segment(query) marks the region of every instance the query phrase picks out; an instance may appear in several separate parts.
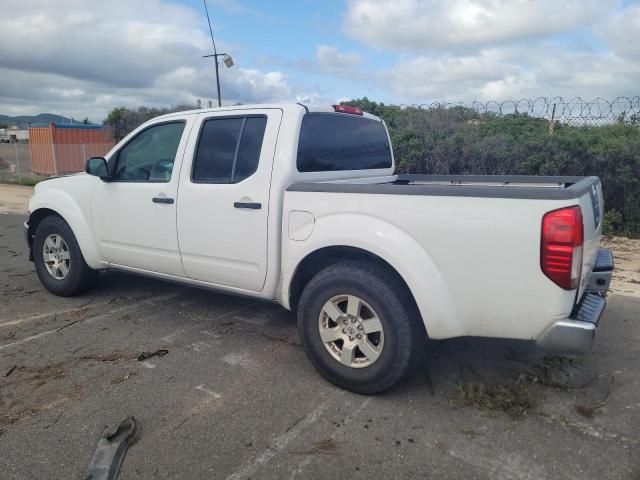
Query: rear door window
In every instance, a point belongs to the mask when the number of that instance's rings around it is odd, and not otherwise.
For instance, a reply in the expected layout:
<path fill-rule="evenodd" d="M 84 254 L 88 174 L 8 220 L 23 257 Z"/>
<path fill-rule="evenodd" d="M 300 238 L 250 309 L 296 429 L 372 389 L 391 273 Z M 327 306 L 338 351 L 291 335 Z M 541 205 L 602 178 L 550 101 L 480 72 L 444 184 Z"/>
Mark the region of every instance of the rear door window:
<path fill-rule="evenodd" d="M 257 169 L 263 142 L 267 118 L 263 116 L 247 116 L 249 117 L 213 118 L 205 121 L 201 131 L 196 153 L 192 175 L 192 181 L 198 183 L 237 183 L 251 176 Z"/>
<path fill-rule="evenodd" d="M 298 171 L 303 172 L 334 171 L 374 169 L 390 168 L 392 164 L 391 150 L 386 130 L 383 123 L 377 120 L 359 116 L 333 113 L 308 113 L 303 117 L 298 145 L 297 162 Z"/>

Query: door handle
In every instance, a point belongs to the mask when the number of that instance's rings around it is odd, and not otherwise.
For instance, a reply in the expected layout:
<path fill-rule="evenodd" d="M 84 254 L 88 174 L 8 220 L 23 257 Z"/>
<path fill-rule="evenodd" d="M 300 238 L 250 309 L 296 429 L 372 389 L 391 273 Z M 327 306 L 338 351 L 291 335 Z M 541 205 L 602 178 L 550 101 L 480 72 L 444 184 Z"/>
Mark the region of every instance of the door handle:
<path fill-rule="evenodd" d="M 236 208 L 257 209 L 261 209 L 261 203 L 245 202 L 234 202 L 234 207 Z"/>
<path fill-rule="evenodd" d="M 174 199 L 173 198 L 163 197 L 153 197 L 152 200 L 153 203 L 164 204 L 172 204 L 174 203 Z"/>

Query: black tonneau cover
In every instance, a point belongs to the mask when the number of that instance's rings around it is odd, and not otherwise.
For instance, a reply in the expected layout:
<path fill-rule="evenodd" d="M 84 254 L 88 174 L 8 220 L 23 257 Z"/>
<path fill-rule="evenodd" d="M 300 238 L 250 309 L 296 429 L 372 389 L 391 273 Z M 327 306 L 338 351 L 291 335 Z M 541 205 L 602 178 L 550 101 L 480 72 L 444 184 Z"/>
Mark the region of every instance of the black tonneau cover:
<path fill-rule="evenodd" d="M 369 193 L 374 194 L 449 196 L 497 198 L 532 199 L 560 200 L 578 198 L 587 193 L 600 182 L 599 177 L 561 176 L 484 175 L 413 175 L 401 174 L 395 176 L 395 180 L 376 183 L 373 177 L 371 183 L 362 183 L 363 178 L 353 182 L 344 181 L 307 182 L 291 184 L 286 191 L 301 192 Z"/>

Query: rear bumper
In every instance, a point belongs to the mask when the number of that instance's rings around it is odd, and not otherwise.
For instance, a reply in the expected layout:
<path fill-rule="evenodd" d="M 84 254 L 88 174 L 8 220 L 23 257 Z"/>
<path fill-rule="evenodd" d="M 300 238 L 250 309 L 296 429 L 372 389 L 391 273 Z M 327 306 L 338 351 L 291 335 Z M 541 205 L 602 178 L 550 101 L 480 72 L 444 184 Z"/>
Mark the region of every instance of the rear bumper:
<path fill-rule="evenodd" d="M 610 251 L 605 249 L 600 249 L 586 292 L 577 307 L 569 318 L 559 320 L 551 324 L 536 340 L 537 345 L 545 350 L 570 354 L 579 354 L 588 353 L 592 348 L 598 324 L 606 305 L 605 295 L 611 280 L 613 269 L 613 258 Z"/>

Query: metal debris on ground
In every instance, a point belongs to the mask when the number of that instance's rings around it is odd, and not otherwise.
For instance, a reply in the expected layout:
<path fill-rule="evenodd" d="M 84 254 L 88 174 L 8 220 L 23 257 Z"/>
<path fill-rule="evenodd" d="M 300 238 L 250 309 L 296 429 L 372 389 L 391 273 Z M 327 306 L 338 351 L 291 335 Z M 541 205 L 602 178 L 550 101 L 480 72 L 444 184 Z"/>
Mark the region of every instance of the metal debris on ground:
<path fill-rule="evenodd" d="M 98 442 L 96 450 L 91 460 L 85 480 L 114 480 L 117 478 L 122 461 L 128 448 L 135 440 L 135 436 L 137 432 L 137 424 L 133 416 L 123 420 L 118 426 L 115 431 L 111 433 L 106 426 L 101 437 Z"/>
<path fill-rule="evenodd" d="M 165 355 L 169 352 L 168 351 L 167 349 L 160 349 L 153 352 L 142 352 L 137 358 L 138 361 L 143 361 L 154 356 L 160 356 L 160 357 Z"/>

